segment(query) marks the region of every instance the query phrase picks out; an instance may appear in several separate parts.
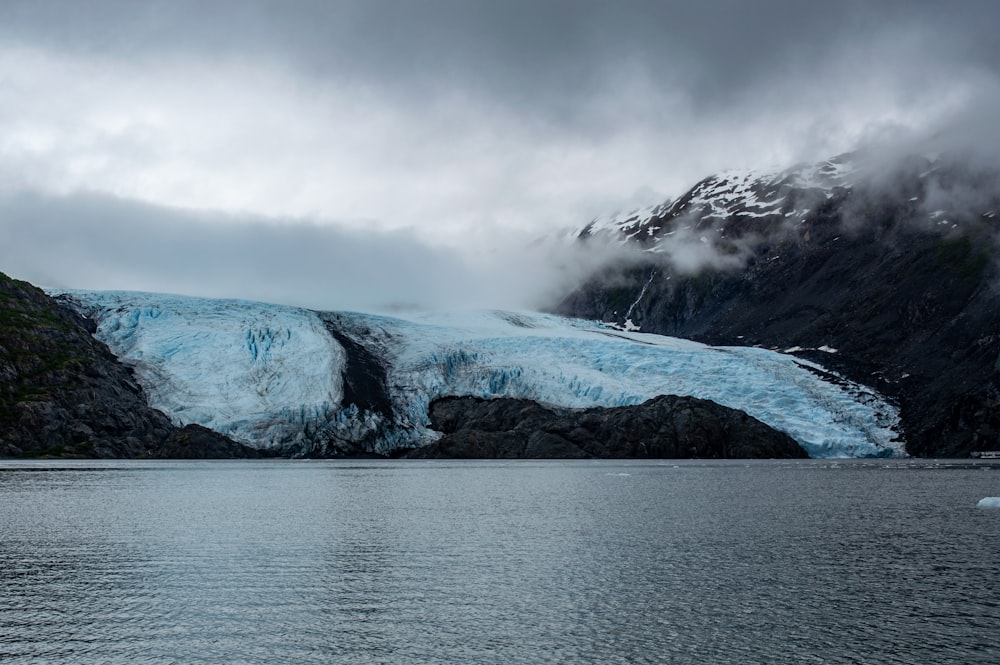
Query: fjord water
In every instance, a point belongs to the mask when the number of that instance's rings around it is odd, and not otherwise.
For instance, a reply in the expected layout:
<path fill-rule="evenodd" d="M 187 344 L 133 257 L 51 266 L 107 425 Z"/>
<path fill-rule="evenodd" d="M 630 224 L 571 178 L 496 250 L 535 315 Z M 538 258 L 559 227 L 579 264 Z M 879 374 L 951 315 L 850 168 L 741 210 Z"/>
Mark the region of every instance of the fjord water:
<path fill-rule="evenodd" d="M 975 508 L 979 498 L 1000 495 L 1000 469 L 986 463 L 939 463 L 912 460 L 787 462 L 344 462 L 322 461 L 190 462 L 0 462 L 0 661 L 35 663 L 504 663 L 997 662 L 1000 658 L 1000 511 Z"/>

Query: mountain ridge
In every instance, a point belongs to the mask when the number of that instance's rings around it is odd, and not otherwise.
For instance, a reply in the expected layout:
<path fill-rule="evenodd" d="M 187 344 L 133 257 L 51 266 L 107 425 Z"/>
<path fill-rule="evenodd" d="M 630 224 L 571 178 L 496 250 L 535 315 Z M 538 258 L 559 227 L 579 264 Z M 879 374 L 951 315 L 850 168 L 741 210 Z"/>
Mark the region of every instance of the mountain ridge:
<path fill-rule="evenodd" d="M 1000 207 L 1000 181 L 995 170 L 973 168 L 950 159 L 907 158 L 883 173 L 849 165 L 840 157 L 839 180 L 821 188 L 793 189 L 773 194 L 768 215 L 747 214 L 743 203 L 733 204 L 733 193 L 765 190 L 775 180 L 765 178 L 721 192 L 719 201 L 702 202 L 700 192 L 726 178 L 705 178 L 686 195 L 646 217 L 632 215 L 586 226 L 578 235 L 579 242 L 609 242 L 637 247 L 636 257 L 591 277 L 552 308 L 557 313 L 595 318 L 623 328 L 681 336 L 712 344 L 748 344 L 792 352 L 818 361 L 893 398 L 900 406 L 904 437 L 910 454 L 963 456 L 974 450 L 1000 449 L 1000 352 L 996 214 Z"/>

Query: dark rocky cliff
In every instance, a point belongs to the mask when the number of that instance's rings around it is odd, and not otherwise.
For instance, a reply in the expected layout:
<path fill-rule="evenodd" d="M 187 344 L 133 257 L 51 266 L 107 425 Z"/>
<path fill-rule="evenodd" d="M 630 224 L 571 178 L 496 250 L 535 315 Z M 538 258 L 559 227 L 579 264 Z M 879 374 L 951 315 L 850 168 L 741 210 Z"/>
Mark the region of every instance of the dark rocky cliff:
<path fill-rule="evenodd" d="M 58 304 L 38 288 L 0 273 L 0 456 L 121 457 L 258 457 L 261 453 L 199 426 L 174 427 L 163 413 L 149 407 L 129 370 L 118 362 L 105 345 L 92 338 L 87 320 Z"/>
<path fill-rule="evenodd" d="M 774 205 L 768 214 L 745 216 L 745 208 L 716 206 L 710 217 L 680 205 L 670 206 L 629 232 L 649 243 L 679 228 L 689 228 L 713 245 L 717 256 L 746 255 L 728 265 L 717 261 L 694 271 L 679 271 L 671 261 L 652 256 L 597 276 L 571 294 L 554 309 L 560 313 L 625 324 L 625 316 L 644 331 L 679 336 L 713 344 L 756 345 L 795 352 L 876 389 L 899 402 L 907 452 L 922 456 L 966 456 L 972 450 L 1000 450 L 1000 272 L 996 258 L 999 189 L 996 174 L 974 174 L 917 163 L 884 180 L 813 192 L 767 183 Z"/>
<path fill-rule="evenodd" d="M 577 410 L 547 407 L 530 400 L 504 398 L 487 400 L 471 397 L 452 397 L 436 400 L 430 407 L 431 427 L 446 434 L 432 445 L 411 451 L 407 456 L 413 458 L 806 458 L 806 452 L 790 437 L 739 411 L 693 397 L 660 396 L 634 406 Z"/>

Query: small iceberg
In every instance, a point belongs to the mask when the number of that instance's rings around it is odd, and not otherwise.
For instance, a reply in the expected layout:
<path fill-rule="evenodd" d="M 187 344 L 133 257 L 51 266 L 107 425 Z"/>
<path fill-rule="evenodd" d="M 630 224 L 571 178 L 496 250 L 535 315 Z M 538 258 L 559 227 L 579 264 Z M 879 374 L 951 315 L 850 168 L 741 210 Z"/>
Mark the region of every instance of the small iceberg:
<path fill-rule="evenodd" d="M 977 507 L 980 508 L 989 508 L 1000 509 L 1000 497 L 985 497 L 978 502 Z"/>

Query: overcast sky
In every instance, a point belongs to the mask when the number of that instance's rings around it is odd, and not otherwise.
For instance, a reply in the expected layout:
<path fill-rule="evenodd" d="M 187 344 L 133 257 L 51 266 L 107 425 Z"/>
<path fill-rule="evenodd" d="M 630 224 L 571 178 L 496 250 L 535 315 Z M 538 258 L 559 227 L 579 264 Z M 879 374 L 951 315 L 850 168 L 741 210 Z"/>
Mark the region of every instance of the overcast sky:
<path fill-rule="evenodd" d="M 523 243 L 562 228 L 582 225 L 595 215 L 680 194 L 700 178 L 723 168 L 786 166 L 901 137 L 956 135 L 975 145 L 997 147 L 995 121 L 1000 95 L 1000 1 L 888 2 L 543 0 L 277 1 L 2 0 L 0 12 L 0 271 L 57 286 L 137 288 L 265 298 L 332 308 L 389 302 L 531 305 L 531 284 L 547 280 L 533 265 L 552 258 L 537 247 L 522 251 Z M 493 272 L 516 263 L 518 275 Z"/>

